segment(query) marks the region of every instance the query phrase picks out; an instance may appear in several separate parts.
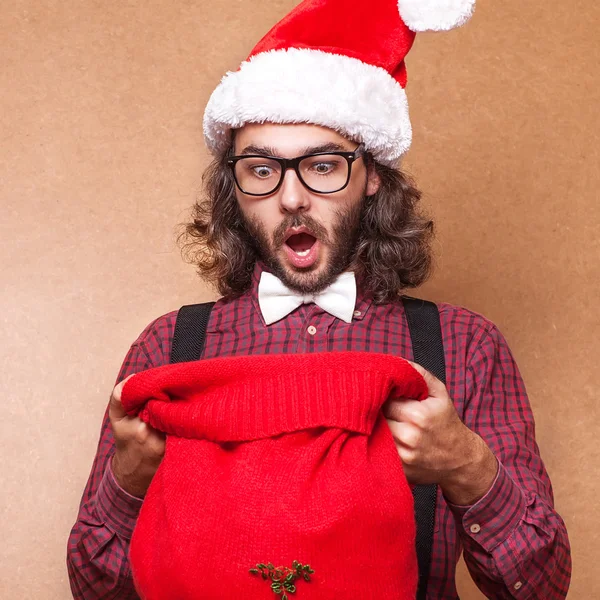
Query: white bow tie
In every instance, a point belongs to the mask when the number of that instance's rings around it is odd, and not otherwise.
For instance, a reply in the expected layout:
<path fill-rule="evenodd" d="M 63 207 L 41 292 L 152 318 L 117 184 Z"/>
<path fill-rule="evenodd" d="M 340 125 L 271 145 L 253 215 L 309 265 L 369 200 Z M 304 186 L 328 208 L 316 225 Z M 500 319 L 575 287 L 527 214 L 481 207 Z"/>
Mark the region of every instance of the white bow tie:
<path fill-rule="evenodd" d="M 258 288 L 258 297 L 259 305 L 265 321 L 269 325 L 283 318 L 303 304 L 314 303 L 330 314 L 348 323 L 352 321 L 357 293 L 354 272 L 344 272 L 324 291 L 315 295 L 302 295 L 290 290 L 276 277 L 263 270 Z"/>

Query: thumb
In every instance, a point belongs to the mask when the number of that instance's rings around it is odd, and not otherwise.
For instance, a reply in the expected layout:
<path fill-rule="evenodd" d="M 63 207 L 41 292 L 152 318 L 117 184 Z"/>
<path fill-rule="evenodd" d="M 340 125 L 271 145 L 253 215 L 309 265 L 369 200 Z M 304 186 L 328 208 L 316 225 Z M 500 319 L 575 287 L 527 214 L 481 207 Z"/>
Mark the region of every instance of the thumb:
<path fill-rule="evenodd" d="M 122 405 L 121 398 L 123 387 L 129 379 L 136 374 L 131 374 L 120 382 L 112 391 L 109 404 L 109 416 L 111 420 L 120 420 L 128 416 Z"/>
<path fill-rule="evenodd" d="M 443 382 L 441 381 L 430 372 L 416 362 L 408 361 L 414 369 L 421 374 L 427 384 L 429 396 L 437 398 L 445 397 L 447 394 L 447 389 Z"/>
<path fill-rule="evenodd" d="M 420 402 L 415 400 L 398 398 L 394 398 L 389 400 L 383 405 L 382 410 L 384 415 L 387 419 L 398 422 L 403 422 L 409 420 L 410 415 L 414 413 L 415 410 L 419 410 Z"/>

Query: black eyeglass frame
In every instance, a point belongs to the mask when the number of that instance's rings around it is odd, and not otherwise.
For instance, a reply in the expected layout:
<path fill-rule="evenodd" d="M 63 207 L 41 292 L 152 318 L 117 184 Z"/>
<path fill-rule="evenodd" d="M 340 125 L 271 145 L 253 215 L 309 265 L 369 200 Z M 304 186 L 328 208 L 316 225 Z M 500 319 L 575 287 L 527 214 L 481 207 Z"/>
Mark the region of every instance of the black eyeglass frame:
<path fill-rule="evenodd" d="M 234 156 L 228 158 L 227 163 L 231 168 L 235 184 L 242 193 L 249 196 L 260 197 L 269 196 L 276 193 L 280 188 L 283 183 L 286 174 L 289 169 L 293 169 L 302 185 L 310 191 L 317 194 L 326 195 L 336 193 L 346 188 L 350 181 L 353 163 L 367 154 L 364 144 L 361 143 L 353 152 L 321 152 L 308 154 L 290 159 L 265 155 L 259 155 L 253 154 Z M 333 191 L 323 192 L 316 190 L 307 184 L 300 173 L 299 166 L 301 161 L 307 158 L 320 156 L 338 156 L 346 159 L 348 166 L 348 172 L 347 179 L 343 186 Z M 259 158 L 272 160 L 278 162 L 282 168 L 280 179 L 277 185 L 270 192 L 258 194 L 246 192 L 239 183 L 236 174 L 235 167 L 238 161 L 248 158 Z"/>

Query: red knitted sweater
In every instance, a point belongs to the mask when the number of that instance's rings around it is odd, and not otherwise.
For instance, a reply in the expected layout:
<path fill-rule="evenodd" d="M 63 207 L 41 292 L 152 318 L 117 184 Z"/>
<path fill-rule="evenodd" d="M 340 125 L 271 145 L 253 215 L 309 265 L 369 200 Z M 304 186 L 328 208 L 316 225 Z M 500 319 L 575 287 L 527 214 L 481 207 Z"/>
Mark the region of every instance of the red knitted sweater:
<path fill-rule="evenodd" d="M 413 599 L 418 585 L 412 496 L 381 406 L 390 397 L 425 399 L 428 390 L 422 377 L 402 358 L 369 353 L 328 353 L 314 354 L 235 357 L 164 366 L 135 375 L 125 384 L 121 401 L 129 414 L 137 414 L 152 426 L 167 433 L 167 450 L 143 503 L 131 543 L 130 558 L 136 587 L 143 600 L 314 599 Z"/>

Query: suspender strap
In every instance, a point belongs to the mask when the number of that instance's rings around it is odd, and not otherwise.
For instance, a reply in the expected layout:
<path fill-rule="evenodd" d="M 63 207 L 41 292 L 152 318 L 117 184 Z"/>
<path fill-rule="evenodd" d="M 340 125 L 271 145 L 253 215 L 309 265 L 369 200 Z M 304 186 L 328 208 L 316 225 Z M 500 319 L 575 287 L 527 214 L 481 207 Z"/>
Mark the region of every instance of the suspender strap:
<path fill-rule="evenodd" d="M 434 303 L 419 299 L 403 296 L 403 302 L 411 337 L 414 357 L 414 362 L 418 363 L 444 383 L 446 383 L 446 371 L 444 351 L 438 308 Z"/>
<path fill-rule="evenodd" d="M 402 298 L 412 341 L 414 361 L 429 371 L 444 383 L 446 379 L 444 351 L 438 309 L 434 303 L 405 296 Z M 425 600 L 430 569 L 435 521 L 435 514 L 437 494 L 437 485 L 420 485 L 413 488 L 417 534 L 416 539 L 416 545 L 419 573 L 417 600 Z"/>
<path fill-rule="evenodd" d="M 200 359 L 205 344 L 206 334 L 206 330 L 211 312 L 214 302 L 182 306 L 177 317 L 172 345 L 170 360 L 171 363 L 188 362 Z"/>
<path fill-rule="evenodd" d="M 438 309 L 435 304 L 422 300 L 403 296 L 402 299 L 409 327 L 413 349 L 414 361 L 432 373 L 445 384 L 446 378 L 444 353 Z M 214 302 L 183 306 L 178 313 L 171 350 L 171 363 L 186 362 L 200 359 L 205 343 L 206 329 Z M 435 517 L 437 485 L 413 487 L 417 534 L 416 545 L 419 573 L 417 600 L 425 600 L 430 569 Z"/>

